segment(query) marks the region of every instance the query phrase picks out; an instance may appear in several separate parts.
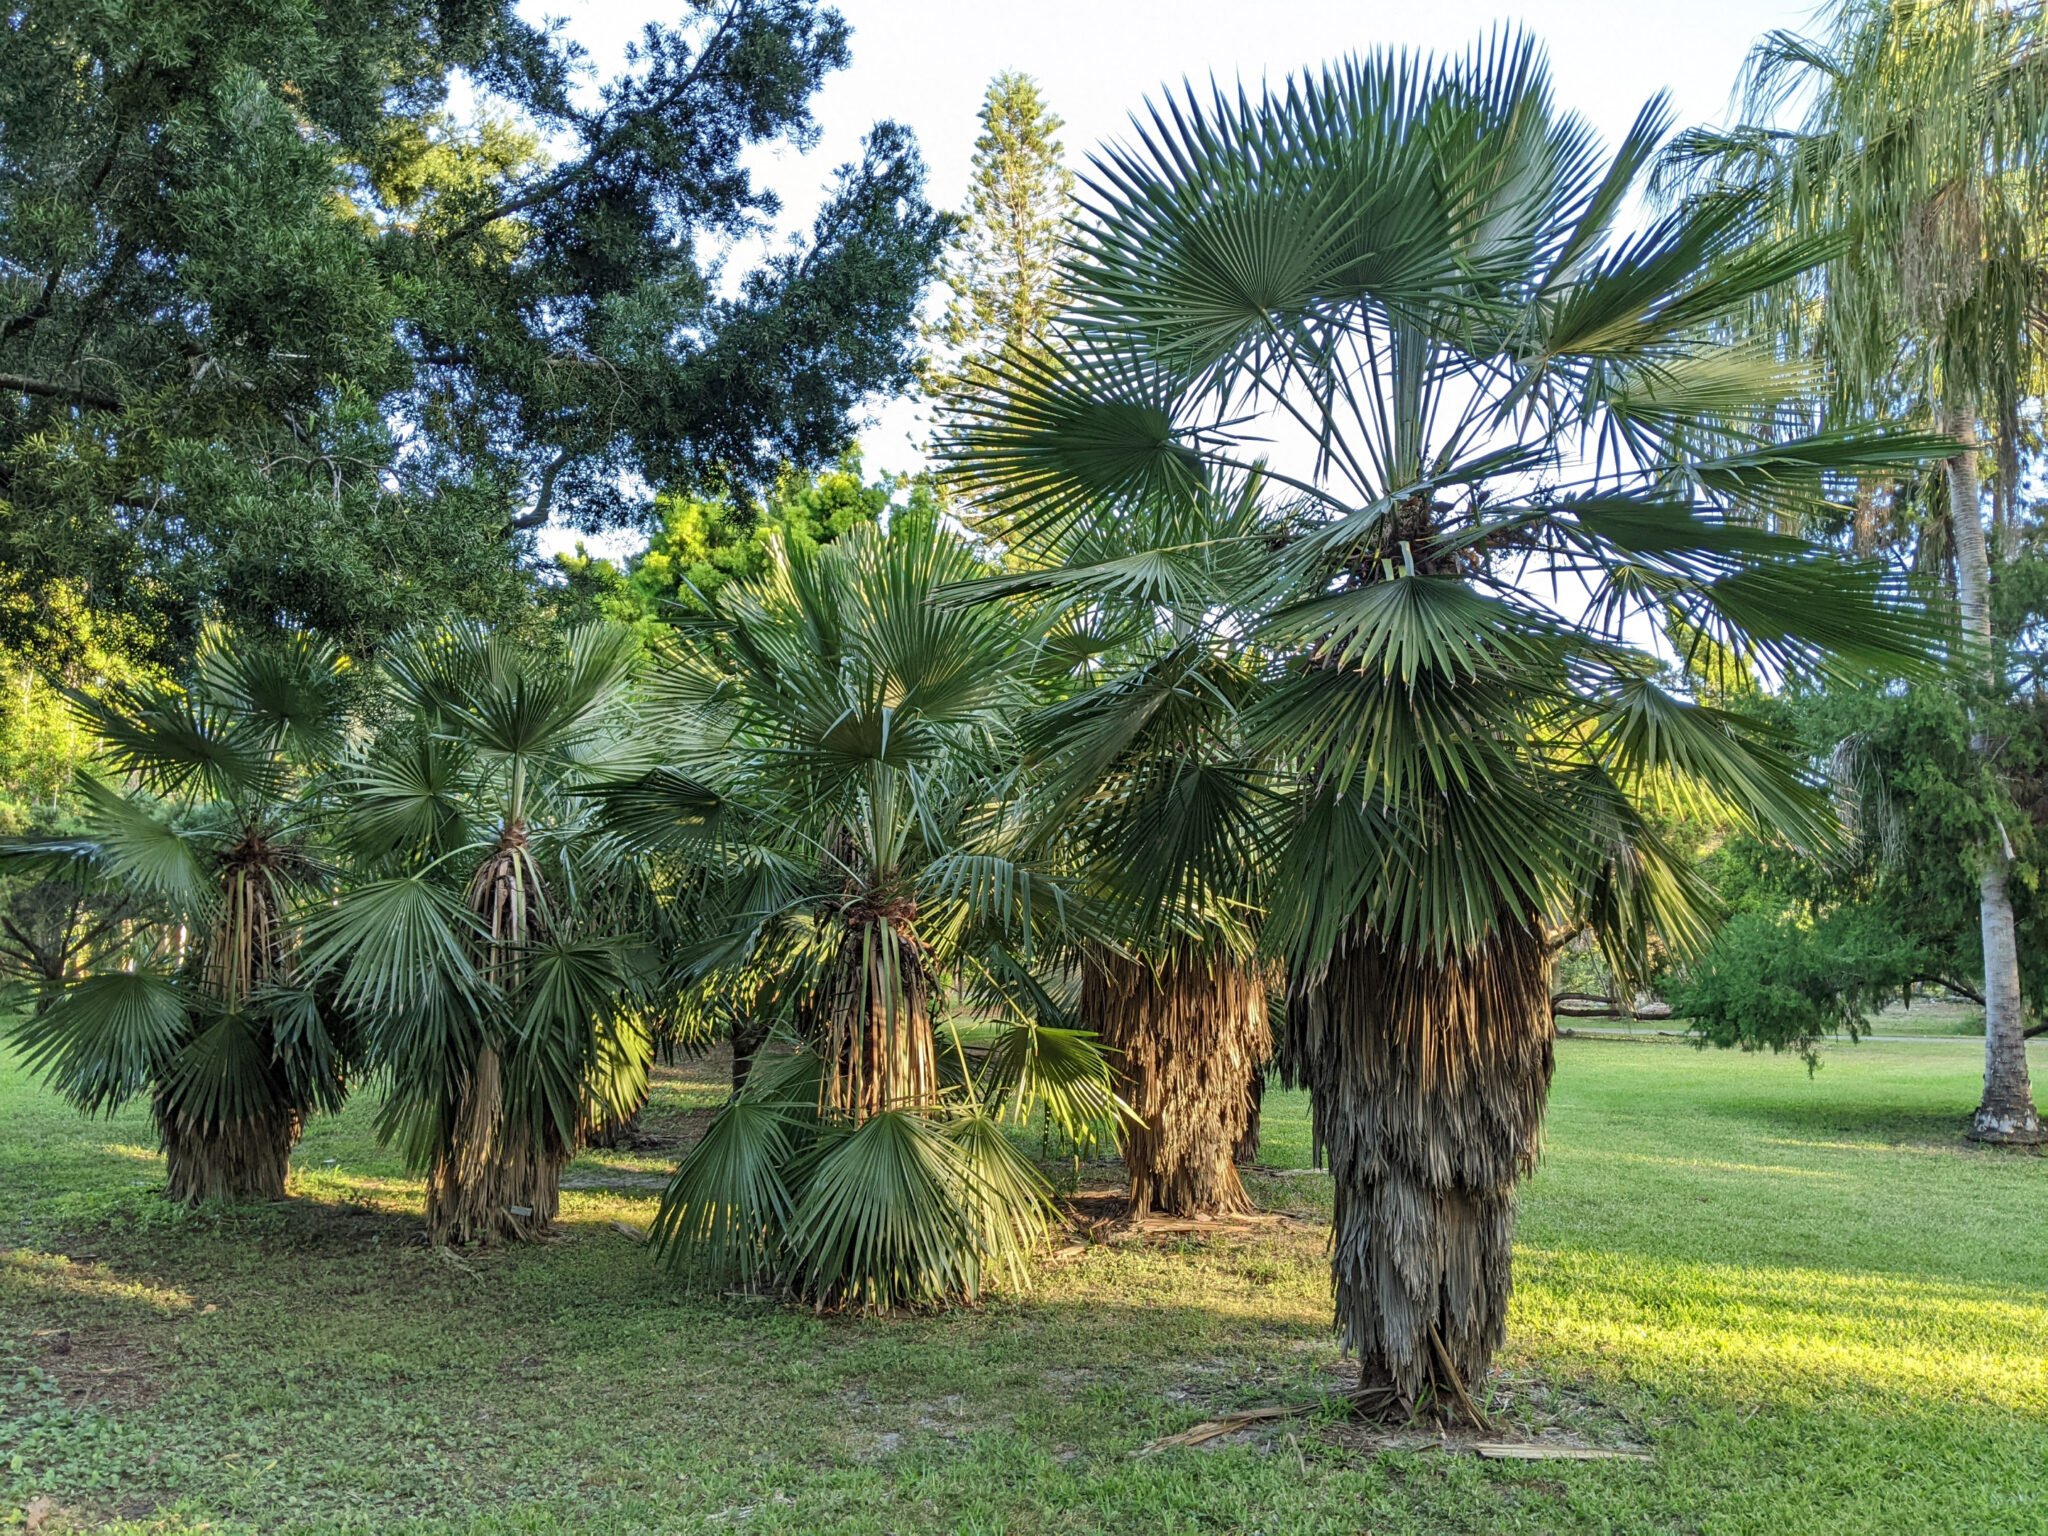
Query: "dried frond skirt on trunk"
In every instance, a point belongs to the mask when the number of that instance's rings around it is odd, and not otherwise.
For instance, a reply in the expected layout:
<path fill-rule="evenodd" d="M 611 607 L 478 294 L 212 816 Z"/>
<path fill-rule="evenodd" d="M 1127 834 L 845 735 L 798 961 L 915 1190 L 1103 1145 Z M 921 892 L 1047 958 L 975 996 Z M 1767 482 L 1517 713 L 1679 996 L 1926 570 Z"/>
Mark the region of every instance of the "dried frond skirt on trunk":
<path fill-rule="evenodd" d="M 1360 1361 L 1360 1391 L 1369 1412 L 1402 1420 L 1431 1409 L 1452 1414 L 1468 1390 L 1475 1399 L 1505 1332 L 1517 1183 L 1533 1166 L 1554 1063 L 1549 949 L 1535 925 L 1504 926 L 1473 953 L 1441 957 L 1402 952 L 1357 928 L 1345 938 L 1319 981 L 1291 989 L 1283 1068 L 1313 1092 L 1315 1134 L 1335 1177 L 1334 1273 L 1339 1328 Z"/>
<path fill-rule="evenodd" d="M 1102 951 L 1090 957 L 1083 978 L 1082 1017 L 1117 1064 L 1122 1095 L 1142 1121 L 1125 1129 L 1124 1157 L 1131 1176 L 1131 1213 L 1138 1217 L 1153 1211 L 1188 1216 L 1245 1213 L 1252 1209 L 1233 1162 L 1249 1119 L 1251 1082 L 1272 1049 L 1265 978 L 1227 958 L 1180 953 L 1152 962 Z"/>

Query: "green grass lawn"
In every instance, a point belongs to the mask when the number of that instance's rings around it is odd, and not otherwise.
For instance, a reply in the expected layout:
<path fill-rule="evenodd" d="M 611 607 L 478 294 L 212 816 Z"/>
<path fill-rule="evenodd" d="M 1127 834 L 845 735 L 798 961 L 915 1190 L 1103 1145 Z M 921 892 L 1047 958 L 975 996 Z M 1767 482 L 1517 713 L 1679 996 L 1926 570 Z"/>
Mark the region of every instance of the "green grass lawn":
<path fill-rule="evenodd" d="M 665 1283 L 617 1222 L 646 1223 L 671 1152 L 589 1153 L 570 1169 L 560 1244 L 439 1256 L 415 1243 L 420 1186 L 373 1143 L 369 1101 L 308 1131 L 287 1204 L 231 1213 L 170 1210 L 145 1118 L 83 1123 L 8 1066 L 0 1074 L 0 1394 L 0 1526 L 152 1532 L 1265 1532 L 2048 1533 L 2048 1158 L 1968 1148 L 1958 1140 L 1980 1066 L 1971 1041 L 1830 1048 L 1813 1078 L 1795 1061 L 1627 1041 L 1563 1041 L 1545 1162 L 1526 1194 L 1512 1335 L 1492 1388 L 1501 1415 L 1522 1430 L 1565 1429 L 1587 1442 L 1649 1446 L 1651 1462 L 1495 1463 L 1421 1446 L 1389 1451 L 1335 1420 L 1297 1419 L 1200 1448 L 1131 1459 L 1144 1443 L 1236 1405 L 1314 1400 L 1346 1379 L 1328 1331 L 1325 1175 L 1255 1178 L 1257 1197 L 1311 1223 L 1267 1236 L 1108 1246 L 1044 1265 L 1032 1290 L 967 1312 L 880 1321 L 823 1319 L 760 1299 L 693 1294 Z M 713 1073 L 667 1075 L 651 1121 L 676 1128 L 719 1097 Z M 1308 1163 L 1305 1104 L 1269 1097 L 1265 1162 Z"/>

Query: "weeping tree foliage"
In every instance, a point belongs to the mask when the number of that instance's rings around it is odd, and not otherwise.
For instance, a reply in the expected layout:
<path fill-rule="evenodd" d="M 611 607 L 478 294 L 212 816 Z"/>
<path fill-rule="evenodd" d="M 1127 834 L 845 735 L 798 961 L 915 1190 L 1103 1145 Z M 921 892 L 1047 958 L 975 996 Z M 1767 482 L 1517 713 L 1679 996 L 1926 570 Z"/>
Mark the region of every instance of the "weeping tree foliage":
<path fill-rule="evenodd" d="M 632 632 L 599 624 L 578 629 L 555 651 L 461 624 L 422 631 L 393 646 L 381 663 L 391 723 L 343 765 L 337 827 L 350 866 L 333 902 L 308 924 L 313 959 L 362 1032 L 366 1056 L 389 1084 L 379 1131 L 427 1173 L 427 1229 L 436 1242 L 530 1238 L 546 1229 L 557 1211 L 560 1170 L 592 1123 L 627 1119 L 645 1096 L 650 1024 L 644 1009 L 648 935 L 628 927 L 640 875 L 574 788 L 627 729 L 626 692 L 642 651 Z"/>
<path fill-rule="evenodd" d="M 2040 5 L 1999 0 L 1836 0 L 1818 37 L 1776 32 L 1759 44 L 1747 67 L 1745 124 L 1728 132 L 1693 132 L 1673 147 L 1672 169 L 1700 184 L 1761 192 L 1774 224 L 1797 238 L 1820 230 L 1838 234 L 1828 261 L 1759 296 L 1746 328 L 1764 342 L 1826 359 L 1833 382 L 1825 417 L 1836 424 L 1893 416 L 1937 422 L 1962 448 L 1948 459 L 1939 544 L 1951 552 L 1962 638 L 1981 700 L 1975 750 L 1995 770 L 2003 731 L 1994 711 L 2010 694 L 1992 616 L 1991 579 L 1978 470 L 1980 422 L 1990 422 L 1998 449 L 1993 521 L 2008 533 L 2019 493 L 2023 400 L 2042 393 L 2041 319 L 2048 302 L 2043 232 L 2048 223 L 2048 107 L 2040 70 L 2048 23 Z M 1986 1082 L 1971 1134 L 1981 1140 L 2029 1143 L 2043 1137 L 2026 1065 L 2024 1000 L 2015 921 L 2011 840 L 2002 834 L 1976 843 L 1986 1016 Z"/>
<path fill-rule="evenodd" d="M 39 985 L 37 1005 L 12 1034 L 29 1064 L 87 1113 L 110 1113 L 139 1092 L 149 1095 L 168 1165 L 168 1195 L 177 1200 L 283 1198 L 288 1156 L 309 1113 L 340 1107 L 354 1050 L 354 1034 L 303 962 L 300 911 L 327 881 L 318 813 L 319 782 L 341 746 L 342 686 L 332 647 L 302 638 L 252 645 L 213 630 L 199 649 L 188 687 L 135 685 L 72 698 L 81 721 L 100 741 L 99 778 L 81 777 L 83 836 L 9 842 L 7 861 L 54 867 L 100 915 Z"/>
<path fill-rule="evenodd" d="M 658 1228 L 669 1261 L 705 1273 L 776 1279 L 822 1306 L 880 1307 L 974 1297 L 993 1276 L 1018 1277 L 1021 1251 L 1043 1230 L 1048 1206 L 1045 1184 L 996 1127 L 1044 1102 L 1056 1118 L 1084 1122 L 1110 1106 L 1104 1063 L 1086 1039 L 1022 1016 L 968 1040 L 947 1018 L 950 987 L 1022 954 L 1058 911 L 1058 889 L 1009 850 L 1017 838 L 999 792 L 1015 763 L 1014 717 L 1026 701 L 1022 630 L 996 609 L 935 607 L 930 594 L 981 569 L 962 541 L 937 523 L 899 510 L 886 529 L 858 526 L 827 547 L 778 544 L 763 576 L 719 590 L 708 625 L 665 657 L 647 684 L 645 749 L 653 764 L 598 787 L 612 831 L 664 865 L 698 943 L 680 958 L 681 981 L 732 987 L 767 1002 L 798 1048 L 792 1063 L 765 1059 L 676 1174 Z"/>
<path fill-rule="evenodd" d="M 1272 1049 L 1266 963 L 1258 954 L 1259 916 L 1281 802 L 1243 725 L 1260 685 L 1260 657 L 1207 621 L 1255 576 L 1257 540 L 1283 525 L 1261 506 L 1262 478 L 1254 473 L 1202 495 L 1147 503 L 1136 515 L 1083 516 L 1008 552 L 1025 573 L 969 585 L 951 601 L 1007 599 L 1032 615 L 1041 667 L 1060 697 L 1025 722 L 1029 787 L 1025 818 L 1105 937 L 1078 947 L 1079 1017 L 1111 1053 L 1121 1095 L 1135 1113 L 1121 1128 L 1133 1213 L 1214 1214 L 1250 1209 L 1235 1166 L 1238 1147 L 1252 1132 L 1259 1074 Z"/>
<path fill-rule="evenodd" d="M 1786 685 L 1914 667 L 1939 628 L 1895 576 L 1760 526 L 1765 514 L 1817 506 L 1838 477 L 1942 452 L 1945 439 L 1786 430 L 1821 381 L 1766 350 L 1730 346 L 1726 325 L 1764 291 L 1825 257 L 1825 245 L 1768 238 L 1748 198 L 1704 196 L 1631 233 L 1616 222 L 1667 127 L 1654 102 L 1611 156 L 1551 101 L 1544 62 L 1529 43 L 1504 37 L 1454 62 L 1375 54 L 1262 94 L 1162 100 L 1134 144 L 1097 156 L 1065 276 L 1074 302 L 1043 356 L 1018 355 L 955 419 L 945 454 L 965 494 L 1029 538 L 1201 497 L 1269 455 L 1266 479 L 1293 498 L 1286 529 L 1241 540 L 1253 566 L 1204 620 L 1210 643 L 1271 655 L 1244 731 L 1285 784 L 1284 834 L 1273 860 L 1264 944 L 1288 969 L 1283 1070 L 1313 1090 L 1315 1132 L 1337 1179 L 1333 1264 L 1339 1330 L 1360 1359 L 1359 1405 L 1380 1416 L 1461 1410 L 1478 1392 L 1505 1326 L 1516 1181 L 1534 1160 L 1552 1064 L 1549 970 L 1561 940 L 1590 929 L 1618 976 L 1641 976 L 1654 944 L 1687 952 L 1710 931 L 1710 894 L 1657 833 L 1653 803 L 1692 799 L 1736 824 L 1818 845 L 1830 834 L 1828 802 L 1775 728 L 1662 687 L 1660 661 L 1625 640 L 1685 626 Z"/>

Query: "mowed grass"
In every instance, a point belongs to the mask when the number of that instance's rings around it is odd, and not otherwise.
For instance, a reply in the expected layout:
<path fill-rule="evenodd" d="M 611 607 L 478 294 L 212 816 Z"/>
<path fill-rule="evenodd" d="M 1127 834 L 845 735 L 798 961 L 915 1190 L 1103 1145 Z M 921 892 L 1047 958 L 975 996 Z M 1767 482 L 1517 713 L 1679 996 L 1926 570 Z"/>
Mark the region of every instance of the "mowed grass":
<path fill-rule="evenodd" d="M 82 1122 L 7 1065 L 0 1073 L 0 1387 L 0 1523 L 165 1533 L 1111 1532 L 2048 1532 L 2048 1158 L 1966 1147 L 1959 1138 L 1980 1067 L 1968 1041 L 1835 1047 L 1812 1078 L 1797 1061 L 1627 1041 L 1562 1041 L 1546 1158 L 1525 1199 L 1512 1334 L 1491 1393 L 1513 1432 L 1565 1431 L 1583 1443 L 1648 1447 L 1651 1461 L 1496 1463 L 1422 1446 L 1390 1451 L 1334 1419 L 1295 1419 L 1199 1448 L 1132 1458 L 1145 1443 L 1233 1406 L 1318 1400 L 1347 1379 L 1328 1329 L 1327 1176 L 1254 1177 L 1258 1198 L 1307 1222 L 1266 1236 L 1107 1246 L 1043 1265 L 1030 1291 L 943 1315 L 860 1321 L 674 1287 L 616 1222 L 646 1224 L 672 1151 L 590 1153 L 569 1170 L 563 1242 L 526 1250 L 438 1254 L 417 1245 L 419 1184 L 374 1144 L 369 1099 L 308 1131 L 285 1205 L 187 1214 L 167 1208 L 146 1119 Z M 714 1071 L 667 1074 L 650 1121 L 680 1132 L 720 1096 Z M 1265 1162 L 1298 1168 L 1310 1161 L 1305 1103 L 1269 1096 Z"/>

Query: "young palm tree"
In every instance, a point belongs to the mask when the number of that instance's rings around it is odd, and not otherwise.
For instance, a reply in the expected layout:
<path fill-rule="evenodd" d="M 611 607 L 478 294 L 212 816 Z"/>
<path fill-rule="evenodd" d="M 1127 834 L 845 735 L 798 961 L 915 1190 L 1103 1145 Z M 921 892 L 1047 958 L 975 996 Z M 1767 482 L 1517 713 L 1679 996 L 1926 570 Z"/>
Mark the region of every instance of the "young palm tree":
<path fill-rule="evenodd" d="M 110 1112 L 138 1092 L 149 1092 L 168 1167 L 168 1196 L 181 1201 L 283 1198 L 289 1155 L 310 1112 L 338 1107 L 345 1091 L 350 1036 L 302 966 L 297 911 L 324 878 L 315 821 L 315 784 L 339 746 L 343 692 L 334 650 L 301 637 L 252 645 L 212 631 L 201 644 L 190 687 L 125 688 L 74 702 L 103 745 L 98 765 L 113 781 L 81 780 L 89 828 L 82 838 L 11 844 L 13 859 L 69 861 L 95 888 L 105 908 L 86 973 L 47 977 L 38 1007 L 13 1032 L 29 1063 L 87 1112 Z"/>
<path fill-rule="evenodd" d="M 557 1211 L 560 1169 L 591 1122 L 629 1118 L 644 1095 L 650 1048 L 644 1017 L 634 1006 L 646 968 L 617 886 L 637 878 L 622 850 L 605 839 L 575 785 L 628 733 L 624 702 L 641 650 L 630 630 L 595 624 L 572 633 L 562 653 L 471 625 L 432 629 L 392 648 L 382 662 L 394 723 L 344 766 L 339 832 L 351 866 L 333 904 L 308 926 L 316 961 L 363 1028 L 367 1053 L 391 1084 L 379 1127 L 428 1173 L 426 1221 L 435 1243 L 529 1238 L 545 1230 Z"/>
<path fill-rule="evenodd" d="M 1921 439 L 1775 438 L 1779 407 L 1816 383 L 1768 354 L 1729 347 L 1717 324 L 1822 252 L 1756 240 L 1754 211 L 1739 199 L 1703 199 L 1628 237 L 1614 222 L 1663 133 L 1662 108 L 1648 108 L 1614 157 L 1602 162 L 1583 123 L 1553 110 L 1540 56 L 1504 39 L 1459 62 L 1359 59 L 1269 93 L 1159 106 L 1137 144 L 1099 157 L 1067 277 L 1074 300 L 1049 360 L 1020 356 L 957 418 L 946 454 L 965 489 L 1029 536 L 1202 495 L 1266 457 L 1268 480 L 1297 497 L 1289 529 L 1254 540 L 1261 570 L 1208 619 L 1212 635 L 1277 653 L 1247 731 L 1292 781 L 1290 823 L 1271 884 L 1266 941 L 1287 963 L 1290 1000 L 1282 1067 L 1313 1090 L 1315 1127 L 1337 1180 L 1333 1260 L 1340 1331 L 1361 1359 L 1360 1404 L 1396 1417 L 1470 1401 L 1504 1332 L 1516 1183 L 1533 1162 L 1552 1066 L 1551 961 L 1560 939 L 1589 926 L 1622 976 L 1641 976 L 1652 941 L 1682 949 L 1704 931 L 1706 895 L 1645 814 L 1652 801 L 1693 795 L 1730 817 L 1811 840 L 1826 833 L 1826 805 L 1777 736 L 1753 721 L 1673 695 L 1635 638 L 1700 633 L 1786 683 L 1915 663 L 1931 623 L 1883 574 L 1766 529 L 1772 512 L 1816 503 L 1825 473 L 1940 451 Z"/>
<path fill-rule="evenodd" d="M 778 549 L 762 579 L 722 590 L 706 632 L 673 656 L 648 687 L 649 748 L 660 762 L 603 790 L 612 827 L 633 845 L 666 858 L 703 940 L 679 979 L 772 1001 L 800 1046 L 794 1063 L 762 1063 L 676 1174 L 659 1226 L 671 1259 L 776 1276 L 820 1305 L 888 1306 L 975 1296 L 991 1272 L 1020 1276 L 1021 1253 L 1045 1226 L 1044 1182 L 996 1128 L 994 1077 L 1005 1077 L 1020 1113 L 1050 1092 L 1056 1115 L 1109 1109 L 1104 1064 L 1083 1039 L 1026 1020 L 971 1051 L 957 1030 L 940 1028 L 950 985 L 973 980 L 1006 939 L 1022 944 L 1058 910 L 1044 880 L 1002 849 L 1015 835 L 1000 813 L 1001 786 L 1014 770 L 1013 718 L 1025 702 L 1021 629 L 996 609 L 944 609 L 929 602 L 934 589 L 980 570 L 959 539 L 930 520 L 898 511 L 887 530 L 860 528 L 821 550 Z"/>
<path fill-rule="evenodd" d="M 963 595 L 1037 602 L 1041 661 L 1061 699 L 1037 712 L 1022 730 L 1033 780 L 1024 817 L 1036 827 L 1030 845 L 1052 850 L 1106 938 L 1079 946 L 1080 1018 L 1108 1050 L 1132 1117 L 1120 1126 L 1134 1214 L 1223 1215 L 1251 1209 L 1236 1169 L 1238 1147 L 1250 1132 L 1258 1076 L 1272 1051 L 1267 964 L 1257 956 L 1260 903 L 1278 804 L 1242 728 L 1260 681 L 1256 657 L 1204 621 L 1255 573 L 1257 539 L 1277 526 L 1260 505 L 1260 477 L 1253 475 L 1221 494 L 1148 505 L 1141 515 L 1083 519 L 1011 551 L 1013 562 L 1036 568 L 1019 577 L 973 583 Z"/>
<path fill-rule="evenodd" d="M 1748 69 L 1748 124 L 1728 132 L 1695 131 L 1673 146 L 1672 164 L 1692 177 L 1762 192 L 1776 221 L 1791 232 L 1832 231 L 1840 236 L 1831 259 L 1760 307 L 1754 327 L 1773 342 L 1804 348 L 1827 361 L 1834 387 L 1828 414 L 1844 422 L 1897 414 L 1938 422 L 1963 448 L 1947 460 L 1947 531 L 1962 630 L 1990 697 L 2005 691 L 1991 626 L 1990 567 L 1978 473 L 1979 419 L 1995 424 L 1999 467 L 1992 512 L 2001 527 L 2019 503 L 2020 399 L 2042 389 L 2041 317 L 2048 312 L 2048 100 L 2040 71 L 2048 24 L 2041 5 L 1984 0 L 1836 0 L 1824 38 L 1775 33 L 1758 45 Z M 1971 1133 L 1979 1140 L 2030 1144 L 2043 1138 L 2029 1078 L 2007 838 L 2001 833 L 1976 848 L 1985 972 L 1986 1042 L 1984 1090 Z M 1973 740 L 1990 773 L 1998 774 L 1999 732 L 1986 727 Z M 1779 129 L 1772 120 L 1793 102 L 1806 109 L 1795 130 Z"/>

